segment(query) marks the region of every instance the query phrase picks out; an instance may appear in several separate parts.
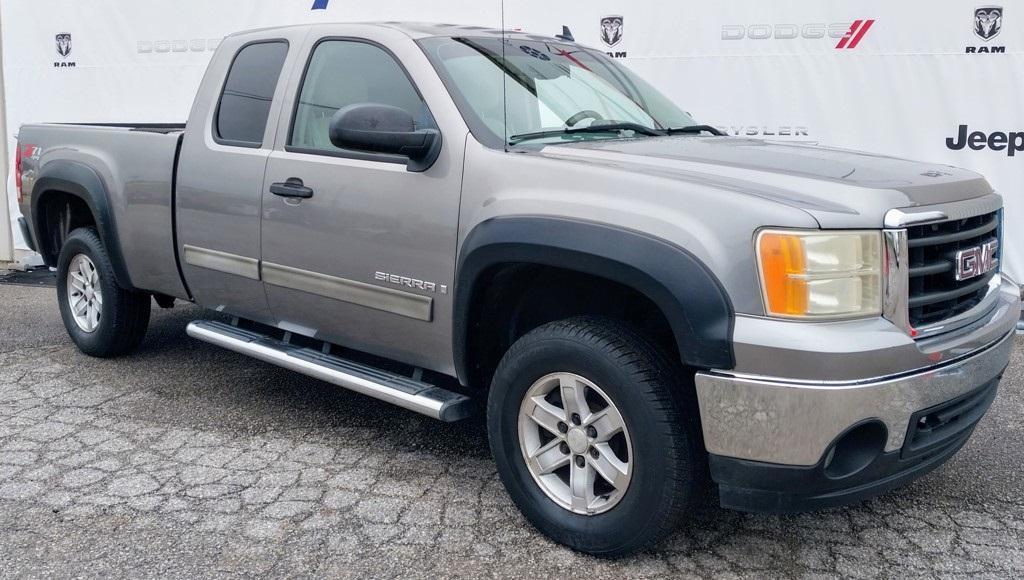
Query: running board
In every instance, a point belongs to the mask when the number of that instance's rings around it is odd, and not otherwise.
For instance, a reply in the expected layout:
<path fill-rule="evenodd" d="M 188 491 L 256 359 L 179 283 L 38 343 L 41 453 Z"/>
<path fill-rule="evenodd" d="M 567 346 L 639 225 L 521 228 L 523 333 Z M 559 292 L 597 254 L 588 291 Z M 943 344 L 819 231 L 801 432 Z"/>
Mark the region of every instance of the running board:
<path fill-rule="evenodd" d="M 287 343 L 263 334 L 216 321 L 199 320 L 188 323 L 187 334 L 191 337 L 355 391 L 446 422 L 461 420 L 471 415 L 472 401 L 468 397 L 415 379 L 312 349 Z"/>

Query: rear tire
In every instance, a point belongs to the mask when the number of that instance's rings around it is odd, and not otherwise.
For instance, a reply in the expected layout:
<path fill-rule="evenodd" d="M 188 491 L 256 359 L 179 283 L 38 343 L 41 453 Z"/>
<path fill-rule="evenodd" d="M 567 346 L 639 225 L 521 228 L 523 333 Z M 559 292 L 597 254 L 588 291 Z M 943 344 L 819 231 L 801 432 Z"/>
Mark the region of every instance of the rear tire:
<path fill-rule="evenodd" d="M 490 444 L 500 476 L 514 502 L 536 528 L 555 541 L 584 552 L 605 557 L 622 556 L 648 547 L 670 534 L 695 499 L 706 497 L 706 458 L 702 448 L 691 386 L 682 369 L 631 326 L 606 318 L 579 317 L 545 324 L 520 338 L 504 356 L 494 376 L 488 400 L 487 420 Z M 618 415 L 620 426 L 594 417 L 609 416 L 608 408 Z M 583 396 L 570 401 L 578 391 Z M 604 433 L 618 433 L 612 439 Z"/>
<path fill-rule="evenodd" d="M 126 354 L 136 349 L 144 337 L 150 317 L 151 299 L 149 294 L 125 289 L 117 285 L 109 255 L 95 230 L 91 228 L 78 228 L 71 232 L 61 249 L 58 261 L 57 284 L 58 304 L 65 327 L 72 340 L 81 351 L 87 355 L 104 358 Z"/>

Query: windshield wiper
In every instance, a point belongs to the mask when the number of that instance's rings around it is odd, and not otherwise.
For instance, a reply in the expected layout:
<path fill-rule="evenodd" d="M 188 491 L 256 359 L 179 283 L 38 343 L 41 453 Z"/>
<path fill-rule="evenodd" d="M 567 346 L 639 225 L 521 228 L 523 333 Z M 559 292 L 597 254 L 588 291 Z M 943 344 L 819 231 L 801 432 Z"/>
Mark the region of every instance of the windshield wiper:
<path fill-rule="evenodd" d="M 725 133 L 714 127 L 709 125 L 690 125 L 690 126 L 670 128 L 665 130 L 668 135 L 681 134 L 698 134 L 702 132 L 706 132 L 716 136 L 725 136 Z"/>
<path fill-rule="evenodd" d="M 514 144 L 526 140 L 584 133 L 598 133 L 628 131 L 632 131 L 638 134 L 650 136 L 665 136 L 665 132 L 639 124 L 630 122 L 615 122 L 613 123 L 601 124 L 575 128 L 569 127 L 562 129 L 542 131 L 514 135 L 509 138 L 510 144 Z"/>

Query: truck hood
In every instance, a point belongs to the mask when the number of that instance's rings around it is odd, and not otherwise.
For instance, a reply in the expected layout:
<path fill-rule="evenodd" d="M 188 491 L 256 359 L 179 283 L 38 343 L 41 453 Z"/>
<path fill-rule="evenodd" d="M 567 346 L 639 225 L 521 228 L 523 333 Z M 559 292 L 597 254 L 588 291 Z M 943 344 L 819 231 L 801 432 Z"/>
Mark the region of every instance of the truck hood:
<path fill-rule="evenodd" d="M 824 227 L 880 227 L 886 210 L 965 200 L 990 194 L 993 189 L 983 177 L 973 172 L 945 165 L 925 163 L 856 151 L 799 143 L 772 142 L 760 139 L 682 136 L 585 141 L 568 144 L 548 145 L 536 152 L 542 156 L 605 166 L 625 172 L 639 172 L 769 199 L 808 211 Z"/>

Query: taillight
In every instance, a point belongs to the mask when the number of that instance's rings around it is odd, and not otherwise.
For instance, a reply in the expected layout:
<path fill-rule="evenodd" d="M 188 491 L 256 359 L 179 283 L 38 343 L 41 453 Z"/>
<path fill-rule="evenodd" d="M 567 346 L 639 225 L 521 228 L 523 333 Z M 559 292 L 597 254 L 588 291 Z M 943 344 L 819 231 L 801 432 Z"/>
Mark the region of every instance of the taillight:
<path fill-rule="evenodd" d="M 15 176 L 17 196 L 17 200 L 20 205 L 23 200 L 22 183 L 22 149 L 20 144 L 16 146 L 15 171 Z"/>
<path fill-rule="evenodd" d="M 35 149 L 35 145 L 23 145 L 19 144 L 16 148 L 15 167 L 15 177 L 18 203 L 20 204 L 23 200 L 24 195 L 23 190 L 22 165 L 24 155 L 32 155 Z"/>

